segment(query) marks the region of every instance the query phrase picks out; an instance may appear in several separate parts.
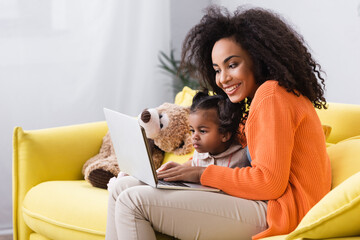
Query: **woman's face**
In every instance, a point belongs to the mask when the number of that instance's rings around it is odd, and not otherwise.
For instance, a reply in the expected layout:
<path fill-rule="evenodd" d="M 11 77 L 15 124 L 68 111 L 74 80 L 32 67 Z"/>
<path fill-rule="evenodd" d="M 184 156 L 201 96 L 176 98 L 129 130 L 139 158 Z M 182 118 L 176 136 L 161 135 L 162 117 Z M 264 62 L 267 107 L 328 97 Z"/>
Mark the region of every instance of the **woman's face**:
<path fill-rule="evenodd" d="M 214 45 L 212 51 L 212 57 L 213 67 L 216 73 L 215 77 L 216 83 L 228 96 L 231 102 L 237 103 L 248 97 L 253 98 L 258 87 L 260 87 L 256 84 L 252 68 L 252 61 L 248 53 L 232 38 L 224 38 L 217 41 Z"/>

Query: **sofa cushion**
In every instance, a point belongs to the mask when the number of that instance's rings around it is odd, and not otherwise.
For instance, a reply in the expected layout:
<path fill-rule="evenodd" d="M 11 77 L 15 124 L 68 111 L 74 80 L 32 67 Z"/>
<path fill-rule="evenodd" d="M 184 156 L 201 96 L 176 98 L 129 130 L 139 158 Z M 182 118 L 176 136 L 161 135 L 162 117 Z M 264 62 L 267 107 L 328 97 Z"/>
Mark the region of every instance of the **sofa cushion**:
<path fill-rule="evenodd" d="M 340 237 L 360 236 L 360 220 L 359 216 L 360 208 L 360 171 L 343 182 L 335 188 L 316 204 L 305 216 L 295 230 L 286 237 L 287 240 L 301 238 L 320 239 Z"/>
<path fill-rule="evenodd" d="M 360 134 L 359 136 L 350 138 L 342 141 L 327 148 L 327 151 L 331 162 L 332 170 L 332 188 L 336 187 L 342 182 L 352 175 L 360 171 Z"/>
<path fill-rule="evenodd" d="M 163 164 L 164 164 L 171 161 L 174 162 L 176 162 L 182 164 L 191 159 L 193 155 L 193 150 L 191 153 L 184 155 L 177 155 L 170 153 L 165 153 L 163 161 L 162 165 Z"/>
<path fill-rule="evenodd" d="M 30 240 L 52 240 L 48 238 L 47 238 L 40 234 L 36 233 L 31 233 L 29 239 Z"/>
<path fill-rule="evenodd" d="M 177 94 L 175 98 L 175 102 L 174 103 L 181 106 L 186 107 L 190 106 L 192 104 L 192 100 L 195 95 L 197 91 L 190 88 L 186 86 L 185 86 L 181 92 L 177 93 Z"/>
<path fill-rule="evenodd" d="M 81 180 L 77 181 L 54 181 L 44 182 L 34 187 L 27 193 L 23 203 L 23 216 L 26 223 L 32 230 L 50 239 L 85 239 L 89 240 L 96 239 L 104 239 L 106 226 L 106 221 L 108 194 L 106 190 L 92 187 L 89 183 Z"/>

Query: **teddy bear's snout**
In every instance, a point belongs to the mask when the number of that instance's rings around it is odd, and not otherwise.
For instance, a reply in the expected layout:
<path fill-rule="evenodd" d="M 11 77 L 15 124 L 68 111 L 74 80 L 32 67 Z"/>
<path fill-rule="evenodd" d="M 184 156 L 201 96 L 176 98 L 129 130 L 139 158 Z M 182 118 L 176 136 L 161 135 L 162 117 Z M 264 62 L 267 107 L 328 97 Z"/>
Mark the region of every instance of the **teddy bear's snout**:
<path fill-rule="evenodd" d="M 151 113 L 146 109 L 142 112 L 141 116 L 141 120 L 145 123 L 148 123 L 150 121 L 151 117 Z"/>

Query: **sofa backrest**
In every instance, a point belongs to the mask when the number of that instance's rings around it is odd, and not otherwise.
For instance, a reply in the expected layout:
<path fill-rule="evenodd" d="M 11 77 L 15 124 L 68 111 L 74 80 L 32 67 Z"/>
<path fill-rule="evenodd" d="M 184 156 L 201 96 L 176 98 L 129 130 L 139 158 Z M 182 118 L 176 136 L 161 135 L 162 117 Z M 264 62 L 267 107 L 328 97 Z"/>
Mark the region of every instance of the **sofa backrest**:
<path fill-rule="evenodd" d="M 360 135 L 360 105 L 349 104 L 337 103 L 331 103 L 331 101 L 328 105 L 328 109 L 322 109 L 320 110 L 316 109 L 317 112 L 322 124 L 327 125 L 331 127 L 331 131 L 329 136 L 327 139 L 327 143 L 337 143 L 348 138 Z"/>
<path fill-rule="evenodd" d="M 333 144 L 346 139 L 352 137 L 360 135 L 360 105 L 349 104 L 335 103 L 329 103 L 327 109 L 316 109 L 317 112 L 322 124 L 327 125 L 331 127 L 331 131 L 329 136 L 326 141 Z M 190 106 L 192 102 L 192 99 L 196 92 L 196 91 L 188 87 L 184 87 L 182 91 L 177 94 L 175 98 L 175 104 L 183 106 Z"/>

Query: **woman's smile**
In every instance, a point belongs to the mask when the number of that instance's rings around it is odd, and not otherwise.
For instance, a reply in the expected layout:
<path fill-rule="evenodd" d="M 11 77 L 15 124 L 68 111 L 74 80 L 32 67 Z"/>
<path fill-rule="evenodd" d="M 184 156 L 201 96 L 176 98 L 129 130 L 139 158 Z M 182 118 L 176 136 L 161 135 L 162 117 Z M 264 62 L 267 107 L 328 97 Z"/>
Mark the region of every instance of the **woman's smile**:
<path fill-rule="evenodd" d="M 224 87 L 223 90 L 227 93 L 225 94 L 230 95 L 234 94 L 241 84 L 241 83 L 237 84 L 236 84 L 229 87 Z"/>

